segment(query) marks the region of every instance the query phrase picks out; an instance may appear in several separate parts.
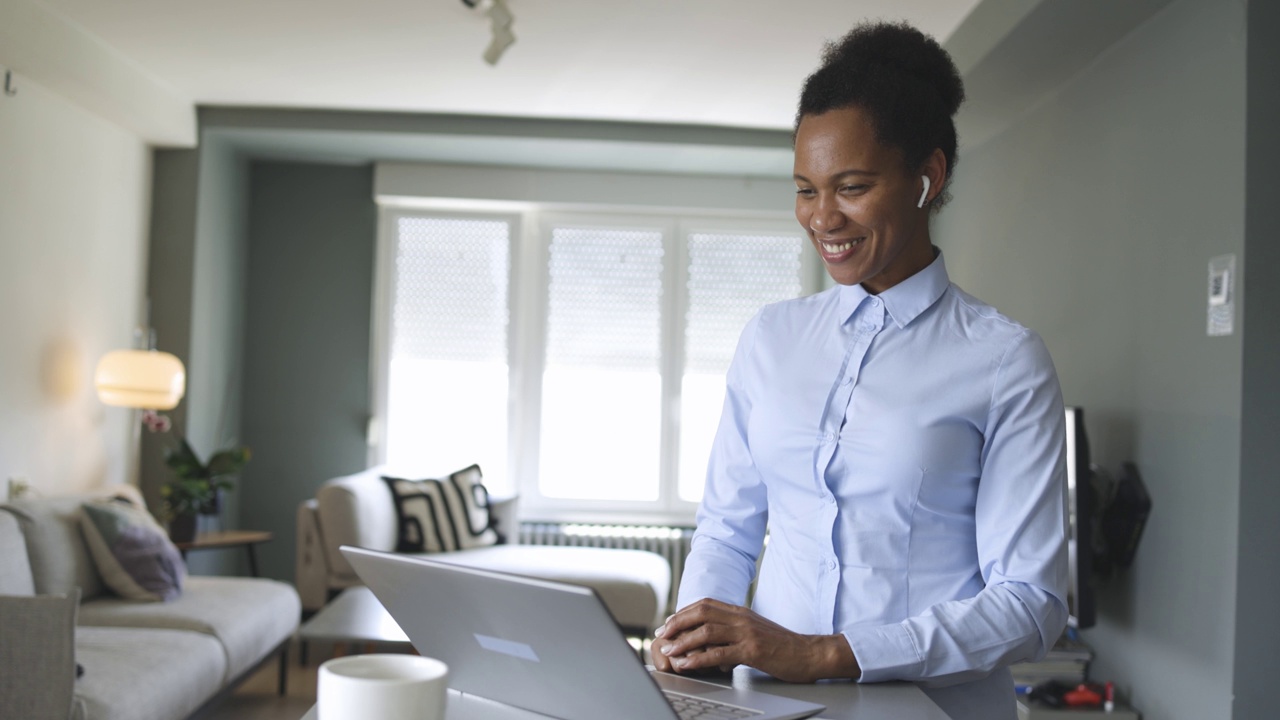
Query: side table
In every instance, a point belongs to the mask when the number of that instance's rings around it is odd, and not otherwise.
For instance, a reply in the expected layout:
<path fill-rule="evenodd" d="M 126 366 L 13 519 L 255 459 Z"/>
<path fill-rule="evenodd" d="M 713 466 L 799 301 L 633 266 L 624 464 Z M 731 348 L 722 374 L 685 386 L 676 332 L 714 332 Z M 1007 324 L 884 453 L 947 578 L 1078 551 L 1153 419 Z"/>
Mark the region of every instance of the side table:
<path fill-rule="evenodd" d="M 255 549 L 256 544 L 272 541 L 273 535 L 270 531 L 240 530 L 232 530 L 202 533 L 190 542 L 175 543 L 185 561 L 189 551 L 243 547 L 247 550 L 251 577 L 258 577 L 258 570 Z"/>

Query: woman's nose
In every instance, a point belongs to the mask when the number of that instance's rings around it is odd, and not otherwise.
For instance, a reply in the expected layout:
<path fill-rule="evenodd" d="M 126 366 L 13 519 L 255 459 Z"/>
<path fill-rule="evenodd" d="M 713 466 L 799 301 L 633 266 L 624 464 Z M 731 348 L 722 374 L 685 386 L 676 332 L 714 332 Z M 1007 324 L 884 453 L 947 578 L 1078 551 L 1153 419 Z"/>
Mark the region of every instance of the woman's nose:
<path fill-rule="evenodd" d="M 844 222 L 844 217 L 832 202 L 820 198 L 814 207 L 814 211 L 809 220 L 809 228 L 813 231 L 819 233 L 828 233 L 840 228 Z"/>

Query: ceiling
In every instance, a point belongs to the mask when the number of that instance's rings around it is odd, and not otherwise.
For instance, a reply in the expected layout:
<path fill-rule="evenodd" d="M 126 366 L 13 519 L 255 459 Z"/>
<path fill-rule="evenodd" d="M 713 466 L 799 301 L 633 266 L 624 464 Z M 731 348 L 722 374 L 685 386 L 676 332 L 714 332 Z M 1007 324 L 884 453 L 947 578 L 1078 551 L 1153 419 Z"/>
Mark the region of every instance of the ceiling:
<path fill-rule="evenodd" d="M 175 95 L 202 105 L 343 109 L 700 124 L 775 129 L 790 128 L 801 81 L 815 68 L 822 45 L 865 18 L 905 19 L 943 41 L 954 31 L 979 0 L 585 0 L 508 0 L 518 40 L 493 67 L 480 58 L 490 37 L 488 17 L 454 0 L 42 0 L 38 3 L 94 37 Z"/>

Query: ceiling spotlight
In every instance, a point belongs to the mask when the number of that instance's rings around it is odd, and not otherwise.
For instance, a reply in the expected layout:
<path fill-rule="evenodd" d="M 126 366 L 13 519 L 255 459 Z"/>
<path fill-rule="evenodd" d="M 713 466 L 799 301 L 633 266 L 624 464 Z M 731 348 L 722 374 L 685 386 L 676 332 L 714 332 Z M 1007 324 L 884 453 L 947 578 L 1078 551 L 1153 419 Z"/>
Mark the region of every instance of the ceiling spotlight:
<path fill-rule="evenodd" d="M 460 0 L 470 9 L 479 10 L 489 17 L 491 24 L 492 39 L 483 54 L 483 59 L 491 65 L 495 65 L 507 48 L 515 42 L 516 38 L 511 30 L 514 18 L 506 4 L 506 0 Z"/>

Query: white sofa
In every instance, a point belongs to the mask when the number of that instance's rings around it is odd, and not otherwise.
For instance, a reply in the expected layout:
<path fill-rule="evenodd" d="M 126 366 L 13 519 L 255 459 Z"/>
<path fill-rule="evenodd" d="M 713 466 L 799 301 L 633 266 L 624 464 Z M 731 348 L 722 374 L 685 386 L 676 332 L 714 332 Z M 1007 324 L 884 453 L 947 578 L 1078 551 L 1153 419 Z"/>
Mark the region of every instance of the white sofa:
<path fill-rule="evenodd" d="M 295 589 L 284 583 L 258 578 L 187 577 L 181 597 L 168 602 L 137 602 L 116 597 L 104 584 L 83 537 L 79 520 L 81 504 L 94 495 L 19 500 L 0 506 L 0 718 L 72 717 L 87 720 L 180 720 L 202 708 L 278 653 L 282 669 L 286 646 L 300 620 L 300 604 Z M 141 506 L 141 498 L 132 487 L 112 488 Z M 59 596 L 73 597 L 79 592 L 80 606 Z M 82 677 L 74 677 L 77 662 L 83 669 Z"/>
<path fill-rule="evenodd" d="M 499 532 L 509 540 L 507 544 L 432 555 L 434 559 L 475 567 L 594 587 L 622 629 L 634 635 L 646 635 L 661 624 L 670 587 L 670 563 L 660 555 L 646 551 L 582 547 L 559 547 L 515 544 L 519 534 L 516 499 L 493 498 L 492 506 Z M 326 481 L 313 498 L 300 503 L 297 516 L 296 582 L 304 611 L 318 611 L 335 593 L 362 582 L 337 548 L 348 545 L 390 552 L 397 544 L 397 514 L 390 490 L 381 478 L 382 469 L 378 467 Z"/>

